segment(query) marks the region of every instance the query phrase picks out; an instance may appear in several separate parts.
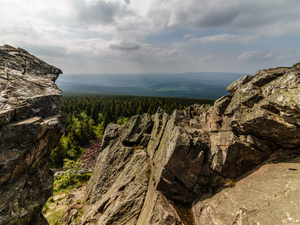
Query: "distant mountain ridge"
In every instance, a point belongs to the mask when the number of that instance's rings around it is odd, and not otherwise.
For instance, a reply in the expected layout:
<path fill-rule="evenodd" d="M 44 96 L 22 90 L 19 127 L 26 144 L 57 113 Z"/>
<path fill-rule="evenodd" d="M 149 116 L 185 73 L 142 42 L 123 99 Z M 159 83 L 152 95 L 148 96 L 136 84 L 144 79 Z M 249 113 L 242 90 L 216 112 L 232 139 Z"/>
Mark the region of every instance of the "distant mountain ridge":
<path fill-rule="evenodd" d="M 205 72 L 200 72 L 198 73 L 162 74 L 75 74 L 77 75 L 71 74 L 60 76 L 57 81 L 57 85 L 62 89 L 64 93 L 74 92 L 79 93 L 111 94 L 131 95 L 150 96 L 175 97 L 202 98 L 207 98 L 216 99 L 227 94 L 226 87 L 235 80 L 245 74 L 235 73 Z"/>

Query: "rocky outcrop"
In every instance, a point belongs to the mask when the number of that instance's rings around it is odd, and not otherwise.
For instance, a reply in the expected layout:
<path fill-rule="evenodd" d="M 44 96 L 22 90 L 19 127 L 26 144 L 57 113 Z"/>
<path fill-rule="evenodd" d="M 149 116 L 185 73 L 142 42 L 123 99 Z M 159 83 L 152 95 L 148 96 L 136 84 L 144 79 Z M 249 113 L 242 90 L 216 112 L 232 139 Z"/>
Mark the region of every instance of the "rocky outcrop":
<path fill-rule="evenodd" d="M 84 216 L 66 224 L 137 224 L 141 225 L 162 224 L 252 224 L 252 221 L 263 224 L 276 224 L 279 217 L 286 221 L 300 221 L 296 213 L 299 207 L 299 191 L 296 179 L 299 166 L 294 162 L 290 164 L 284 164 L 300 155 L 300 64 L 290 67 L 259 70 L 254 76 L 244 76 L 229 86 L 228 91 L 232 94 L 218 99 L 213 106 L 203 105 L 193 105 L 182 111 L 175 111 L 171 116 L 159 108 L 156 114 L 151 117 L 146 114 L 132 117 L 125 127 L 111 124 L 107 127 L 103 140 L 103 149 L 98 158 L 96 168 L 88 185 L 84 200 Z M 268 220 L 259 218 L 271 212 L 277 215 Z M 288 207 L 279 204 L 286 193 L 292 195 L 282 202 Z M 272 193 L 263 193 L 273 185 L 277 186 Z M 296 207 L 291 209 L 289 205 L 290 199 Z M 278 176 L 281 174 L 286 177 L 281 181 Z"/>
<path fill-rule="evenodd" d="M 20 224 L 24 225 L 29 224 L 48 224 L 42 214 L 42 208 L 47 200 L 52 195 L 53 187 L 53 175 L 49 168 L 48 162 L 51 151 L 57 143 L 62 133 L 63 129 L 62 125 L 63 119 L 59 112 L 61 99 L 61 92 L 54 83 L 59 74 L 63 72 L 57 68 L 51 66 L 22 49 L 18 49 L 5 45 L 0 48 L 0 163 L 0 224 Z"/>

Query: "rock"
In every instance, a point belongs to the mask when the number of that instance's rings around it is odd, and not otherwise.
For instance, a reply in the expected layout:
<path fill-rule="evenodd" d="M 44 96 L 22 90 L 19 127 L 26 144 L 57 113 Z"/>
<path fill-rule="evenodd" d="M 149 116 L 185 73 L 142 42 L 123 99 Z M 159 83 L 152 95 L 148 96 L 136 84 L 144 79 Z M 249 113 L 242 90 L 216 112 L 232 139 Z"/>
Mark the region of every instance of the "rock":
<path fill-rule="evenodd" d="M 233 95 L 236 91 L 239 88 L 250 81 L 252 78 L 251 76 L 245 75 L 243 76 L 231 84 L 227 87 L 227 91 Z"/>
<path fill-rule="evenodd" d="M 259 89 L 260 94 L 259 101 L 257 97 L 255 105 L 243 106 L 244 99 L 239 100 L 234 96 L 226 111 L 234 112 L 232 120 L 239 124 L 240 128 L 246 132 L 254 136 L 271 141 L 276 145 L 283 146 L 290 148 L 299 145 L 299 138 L 300 134 L 299 129 L 299 122 L 300 114 L 299 116 L 300 96 L 300 71 L 292 68 L 288 69 L 286 67 L 284 75 L 279 76 Z M 244 91 L 244 86 L 236 92 Z M 248 84 L 252 86 L 252 79 Z M 253 79 L 255 81 L 256 77 L 255 75 Z"/>
<path fill-rule="evenodd" d="M 85 197 L 85 209 L 86 213 L 81 220 L 81 224 L 97 223 L 98 224 L 136 224 L 143 204 L 147 189 L 147 184 L 150 178 L 150 167 L 146 150 L 142 148 L 139 144 L 145 131 L 152 125 L 152 121 L 149 115 L 144 114 L 143 116 L 138 116 L 132 117 L 126 126 L 118 134 L 113 136 L 110 132 L 105 132 L 103 140 L 110 139 L 110 143 L 100 154 L 97 160 L 97 165 L 89 183 Z M 113 125 L 109 125 L 108 128 L 110 130 Z M 134 129 L 137 133 L 137 136 L 133 131 Z M 106 135 L 110 135 L 110 137 L 105 137 Z"/>
<path fill-rule="evenodd" d="M 230 102 L 232 97 L 227 95 L 228 96 L 223 96 L 223 97 L 215 101 L 214 105 L 214 109 L 215 108 L 218 115 L 220 115 L 224 114 L 225 111 L 228 106 L 228 105 Z"/>
<path fill-rule="evenodd" d="M 53 187 L 53 175 L 49 167 L 48 161 L 51 151 L 57 143 L 63 131 L 63 123 L 64 119 L 61 115 L 59 111 L 60 106 L 61 92 L 54 83 L 61 70 L 47 64 L 41 60 L 31 55 L 23 49 L 18 49 L 5 45 L 0 48 L 0 149 L 0 224 L 48 224 L 42 214 L 42 209 L 48 198 L 52 195 Z"/>
<path fill-rule="evenodd" d="M 164 134 L 166 125 L 169 119 L 169 115 L 161 108 L 159 108 L 154 116 L 154 123 L 153 128 L 149 142 L 149 144 L 147 150 L 148 153 L 151 159 L 152 159 L 161 141 L 162 135 Z"/>
<path fill-rule="evenodd" d="M 257 168 L 250 174 L 243 179 L 235 183 L 235 186 L 223 190 L 212 197 L 197 202 L 192 209 L 195 216 L 195 220 L 196 224 L 216 224 L 220 225 L 235 224 L 298 224 L 300 220 L 299 209 L 300 211 L 299 196 L 300 192 L 299 183 L 300 167 L 299 158 L 296 162 L 273 164 L 268 164 Z"/>
<path fill-rule="evenodd" d="M 121 141 L 126 145 L 132 145 L 136 144 L 141 143 L 141 141 L 146 135 L 151 133 L 152 127 L 152 123 L 151 116 L 147 114 L 145 114 L 141 116 L 140 115 L 132 116 L 128 122 L 125 126 L 124 132 L 122 132 Z"/>
<path fill-rule="evenodd" d="M 147 193 L 152 193 L 150 197 L 150 194 L 147 194 L 147 195 L 143 210 L 140 215 L 137 224 L 140 225 L 151 225 L 170 224 L 179 225 L 183 224 L 176 210 L 172 205 L 164 196 L 164 195 L 158 192 L 153 189 L 154 193 L 153 194 L 149 189 Z M 148 201 L 148 197 L 150 201 L 149 203 Z M 150 184 L 149 187 L 151 187 Z"/>
<path fill-rule="evenodd" d="M 197 181 L 200 174 L 205 152 L 208 147 L 202 142 L 200 137 L 193 138 L 191 133 L 195 130 L 186 130 L 181 127 L 184 115 L 179 112 L 175 111 L 166 125 L 164 133 L 161 139 L 160 144 L 154 154 L 153 160 L 155 167 L 155 180 L 157 181 L 156 188 L 167 196 L 175 200 L 187 203 L 187 202 L 191 202 L 194 197 L 192 190 Z M 151 145 L 147 148 L 151 151 Z"/>
<path fill-rule="evenodd" d="M 102 149 L 105 149 L 109 144 L 111 140 L 115 140 L 119 135 L 123 128 L 123 126 L 116 124 L 108 124 L 105 130 L 105 132 L 102 141 Z"/>
<path fill-rule="evenodd" d="M 278 221 L 285 223 L 298 223 L 299 200 L 297 188 L 292 189 L 297 183 L 298 164 L 287 164 L 290 160 L 300 155 L 300 69 L 298 63 L 291 67 L 282 67 L 258 71 L 254 76 L 244 76 L 229 86 L 228 91 L 232 94 L 218 99 L 213 106 L 203 105 L 192 105 L 181 111 L 176 110 L 172 115 L 168 115 L 163 109 L 159 108 L 156 114 L 152 116 L 146 114 L 132 117 L 124 128 L 118 125 L 109 125 L 105 132 L 103 149 L 99 156 L 92 178 L 89 182 L 85 198 L 84 214 L 79 224 L 136 224 L 140 225 L 161 224 L 256 224 L 274 224 Z M 291 197 L 283 201 L 285 211 L 280 211 L 279 204 L 285 194 L 292 193 Z M 283 190 L 284 186 L 291 188 L 290 193 Z M 74 213 L 68 211 L 69 215 L 74 217 Z M 270 219 L 266 215 L 273 215 Z"/>

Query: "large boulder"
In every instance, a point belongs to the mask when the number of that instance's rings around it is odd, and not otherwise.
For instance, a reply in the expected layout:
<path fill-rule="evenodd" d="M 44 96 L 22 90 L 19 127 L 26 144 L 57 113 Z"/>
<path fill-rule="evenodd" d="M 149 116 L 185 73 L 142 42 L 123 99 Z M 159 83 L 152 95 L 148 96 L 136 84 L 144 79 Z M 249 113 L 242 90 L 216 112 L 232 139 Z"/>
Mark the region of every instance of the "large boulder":
<path fill-rule="evenodd" d="M 33 225 L 48 224 L 42 214 L 42 208 L 47 200 L 52 195 L 53 187 L 53 175 L 49 167 L 49 158 L 51 151 L 57 143 L 63 131 L 63 118 L 59 112 L 61 100 L 61 92 L 54 83 L 59 74 L 62 73 L 58 68 L 51 66 L 22 49 L 18 49 L 5 45 L 0 48 L 0 163 L 0 224 L 28 224 Z"/>

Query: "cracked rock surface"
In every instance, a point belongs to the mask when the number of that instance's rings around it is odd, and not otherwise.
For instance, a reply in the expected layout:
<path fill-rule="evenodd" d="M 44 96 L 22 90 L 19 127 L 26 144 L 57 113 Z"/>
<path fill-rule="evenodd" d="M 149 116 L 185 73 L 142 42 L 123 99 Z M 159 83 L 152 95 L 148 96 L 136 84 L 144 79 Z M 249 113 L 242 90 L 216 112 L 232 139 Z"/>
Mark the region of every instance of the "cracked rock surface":
<path fill-rule="evenodd" d="M 5 45 L 0 47 L 0 224 L 13 225 L 11 224 L 33 225 L 48 224 L 41 212 L 44 205 L 48 198 L 52 195 L 53 187 L 53 175 L 49 168 L 48 161 L 51 151 L 57 143 L 63 131 L 63 118 L 59 111 L 61 100 L 61 92 L 54 83 L 58 76 L 63 72 L 59 69 L 44 62 L 22 49 Z"/>

